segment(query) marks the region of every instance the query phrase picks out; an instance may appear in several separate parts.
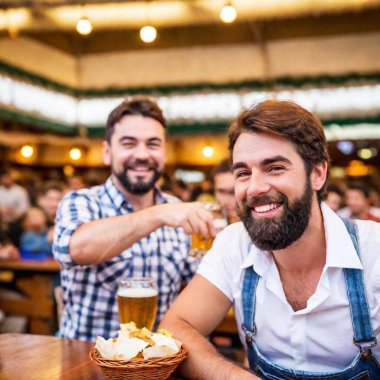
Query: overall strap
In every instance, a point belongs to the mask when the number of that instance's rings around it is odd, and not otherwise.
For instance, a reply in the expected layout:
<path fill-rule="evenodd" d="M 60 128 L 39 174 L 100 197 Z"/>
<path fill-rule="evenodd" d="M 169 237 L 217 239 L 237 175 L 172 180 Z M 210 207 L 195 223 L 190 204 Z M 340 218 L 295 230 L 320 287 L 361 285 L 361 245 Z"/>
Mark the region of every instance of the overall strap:
<path fill-rule="evenodd" d="M 353 343 L 360 348 L 361 353 L 370 351 L 372 347 L 376 346 L 377 342 L 376 338 L 373 333 L 369 309 L 363 279 L 363 271 L 359 269 L 353 269 L 345 268 L 344 273 L 352 320 L 354 335 Z M 350 236 L 356 251 L 360 259 L 360 251 L 357 227 L 354 221 L 347 219 L 342 219 Z"/>
<path fill-rule="evenodd" d="M 255 317 L 256 291 L 259 278 L 258 274 L 254 271 L 253 267 L 246 268 L 243 283 L 242 298 L 242 302 L 244 322 L 242 325 L 242 328 L 245 334 L 246 342 L 249 347 L 252 347 L 253 338 L 257 331 L 255 323 Z"/>

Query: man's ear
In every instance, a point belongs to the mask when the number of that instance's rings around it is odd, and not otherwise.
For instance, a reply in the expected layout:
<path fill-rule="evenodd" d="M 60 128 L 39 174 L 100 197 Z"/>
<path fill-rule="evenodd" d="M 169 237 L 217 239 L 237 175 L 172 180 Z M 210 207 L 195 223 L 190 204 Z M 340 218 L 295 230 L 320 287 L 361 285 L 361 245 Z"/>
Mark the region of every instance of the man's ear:
<path fill-rule="evenodd" d="M 312 189 L 316 191 L 320 190 L 326 181 L 328 166 L 327 160 L 322 162 L 316 165 L 312 171 L 310 179 L 311 179 L 311 183 Z"/>
<path fill-rule="evenodd" d="M 102 151 L 103 161 L 105 165 L 110 166 L 111 164 L 111 149 L 110 145 L 107 141 L 103 141 L 102 147 Z"/>

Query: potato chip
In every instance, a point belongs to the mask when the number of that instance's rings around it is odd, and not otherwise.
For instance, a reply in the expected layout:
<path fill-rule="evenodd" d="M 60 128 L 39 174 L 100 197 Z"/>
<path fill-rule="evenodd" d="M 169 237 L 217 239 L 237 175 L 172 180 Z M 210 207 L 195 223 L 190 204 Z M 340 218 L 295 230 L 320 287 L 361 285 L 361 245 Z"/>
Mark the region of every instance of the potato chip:
<path fill-rule="evenodd" d="M 138 329 L 135 324 L 133 322 L 126 324 L 121 324 L 120 327 L 117 338 L 111 338 L 107 340 L 102 337 L 97 337 L 96 343 L 95 347 L 103 358 L 111 360 L 129 360 L 133 358 L 139 358 L 143 359 L 158 358 L 178 353 L 181 347 L 182 343 L 174 339 L 168 330 L 160 329 L 157 333 L 153 333 L 146 328 Z"/>
<path fill-rule="evenodd" d="M 131 338 L 131 339 L 124 341 L 119 341 L 116 343 L 114 345 L 115 356 L 114 359 L 119 360 L 129 360 L 137 356 L 141 350 L 142 351 L 145 348 L 149 346 L 149 343 L 137 338 Z"/>
<path fill-rule="evenodd" d="M 164 357 L 175 354 L 177 352 L 166 346 L 152 346 L 154 347 L 149 347 L 144 349 L 142 352 L 144 359 L 159 358 Z"/>
<path fill-rule="evenodd" d="M 179 348 L 176 343 L 174 339 L 170 337 L 157 333 L 156 333 L 152 335 L 152 340 L 155 342 L 156 346 L 163 347 L 167 347 L 176 353 L 179 351 Z"/>

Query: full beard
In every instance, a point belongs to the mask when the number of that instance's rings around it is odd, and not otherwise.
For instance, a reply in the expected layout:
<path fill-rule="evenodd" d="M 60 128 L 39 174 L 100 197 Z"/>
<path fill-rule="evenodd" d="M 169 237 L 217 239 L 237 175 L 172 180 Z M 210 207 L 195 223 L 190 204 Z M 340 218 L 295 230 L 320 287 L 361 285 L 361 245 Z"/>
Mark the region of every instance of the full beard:
<path fill-rule="evenodd" d="M 257 197 L 250 199 L 248 203 L 244 201 L 241 208 L 237 205 L 237 211 L 253 243 L 261 250 L 270 251 L 283 249 L 289 246 L 300 238 L 305 231 L 308 225 L 310 219 L 313 193 L 309 179 L 308 178 L 304 191 L 301 197 L 297 199 L 290 205 L 288 199 L 284 194 L 280 193 L 278 197 L 274 198 L 269 196 Z M 280 218 L 262 218 L 264 219 L 254 218 L 251 214 L 251 208 L 264 203 L 278 203 L 282 204 L 283 210 L 282 214 Z"/>
<path fill-rule="evenodd" d="M 137 160 L 132 163 L 125 163 L 123 166 L 123 170 L 119 172 L 113 170 L 113 174 L 118 180 L 124 189 L 129 193 L 135 195 L 143 195 L 147 193 L 153 189 L 156 183 L 163 173 L 160 171 L 155 163 L 151 163 L 147 160 Z M 145 181 L 143 179 L 137 177 L 134 181 L 128 174 L 128 170 L 135 165 L 148 165 L 149 169 L 153 171 L 153 175 L 149 180 Z"/>

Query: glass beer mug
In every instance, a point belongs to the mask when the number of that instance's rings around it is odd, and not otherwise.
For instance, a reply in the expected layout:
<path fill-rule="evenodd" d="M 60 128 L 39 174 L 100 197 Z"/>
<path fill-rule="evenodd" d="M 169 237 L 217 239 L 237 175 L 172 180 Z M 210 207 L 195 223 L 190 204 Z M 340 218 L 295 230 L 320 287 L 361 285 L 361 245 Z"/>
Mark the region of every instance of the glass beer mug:
<path fill-rule="evenodd" d="M 118 296 L 118 305 L 119 319 L 120 323 L 128 323 L 133 321 L 139 329 L 145 327 L 150 330 L 153 328 L 157 310 L 157 305 L 158 293 L 156 281 L 152 278 L 148 277 L 129 277 L 121 280 L 118 289 L 117 298 Z"/>
<path fill-rule="evenodd" d="M 198 258 L 202 258 L 204 255 L 212 246 L 214 238 L 212 237 L 205 239 L 202 235 L 198 234 L 193 234 L 191 237 L 191 241 L 190 256 Z M 217 204 L 205 204 L 205 207 L 212 212 L 214 220 L 214 226 L 217 233 L 224 229 L 228 223 L 227 219 L 224 215 L 221 206 Z"/>

